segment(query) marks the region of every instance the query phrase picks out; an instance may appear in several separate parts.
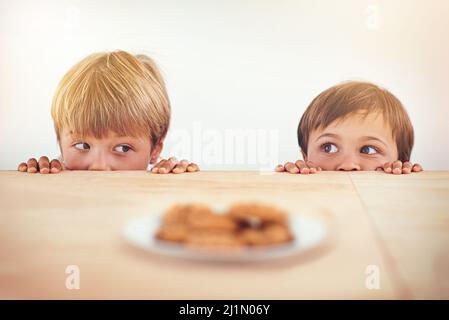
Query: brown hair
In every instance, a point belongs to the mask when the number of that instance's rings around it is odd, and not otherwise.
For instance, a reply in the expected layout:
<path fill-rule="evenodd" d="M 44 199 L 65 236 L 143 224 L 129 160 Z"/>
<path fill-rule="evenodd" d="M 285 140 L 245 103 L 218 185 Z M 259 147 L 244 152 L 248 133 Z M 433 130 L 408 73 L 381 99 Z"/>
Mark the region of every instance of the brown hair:
<path fill-rule="evenodd" d="M 110 130 L 122 136 L 149 136 L 153 147 L 167 135 L 170 119 L 170 104 L 163 79 L 157 67 L 150 57 L 143 55 L 133 55 L 124 51 L 116 51 L 114 52 L 96 53 L 88 56 L 79 62 L 66 73 L 60 82 L 53 99 L 51 111 L 58 140 L 63 129 L 68 129 L 81 136 L 92 135 L 97 138 L 101 138 Z"/>
<path fill-rule="evenodd" d="M 392 94 L 388 91 L 373 84 L 365 82 L 350 81 L 339 84 L 328 89 L 319 94 L 311 103 L 306 110 L 301 119 L 298 126 L 297 133 L 299 146 L 304 153 L 307 154 L 307 148 L 310 132 L 319 128 L 325 128 L 337 119 L 341 119 L 351 114 L 360 113 L 367 115 L 369 113 L 378 112 L 382 115 L 392 130 L 393 137 L 396 142 L 398 153 L 398 160 L 409 162 L 414 141 L 414 133 L 412 125 L 408 115 L 401 102 Z"/>

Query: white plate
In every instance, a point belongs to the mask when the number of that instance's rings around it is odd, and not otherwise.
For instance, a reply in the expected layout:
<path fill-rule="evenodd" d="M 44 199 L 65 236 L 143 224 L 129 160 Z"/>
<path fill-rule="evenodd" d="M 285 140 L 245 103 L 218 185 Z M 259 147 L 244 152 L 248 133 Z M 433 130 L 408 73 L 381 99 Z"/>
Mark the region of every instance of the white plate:
<path fill-rule="evenodd" d="M 173 243 L 157 240 L 154 236 L 160 225 L 160 215 L 141 217 L 133 220 L 128 223 L 123 230 L 123 234 L 127 242 L 132 245 L 152 253 L 166 256 L 197 260 L 214 261 L 243 262 L 260 261 L 284 258 L 302 255 L 312 249 L 323 243 L 328 235 L 328 231 L 325 225 L 321 220 L 310 217 L 300 216 L 291 216 L 289 220 L 290 229 L 294 237 L 293 241 L 287 244 L 268 247 L 250 248 L 245 248 L 241 250 L 205 250 L 188 248 L 181 244 Z"/>

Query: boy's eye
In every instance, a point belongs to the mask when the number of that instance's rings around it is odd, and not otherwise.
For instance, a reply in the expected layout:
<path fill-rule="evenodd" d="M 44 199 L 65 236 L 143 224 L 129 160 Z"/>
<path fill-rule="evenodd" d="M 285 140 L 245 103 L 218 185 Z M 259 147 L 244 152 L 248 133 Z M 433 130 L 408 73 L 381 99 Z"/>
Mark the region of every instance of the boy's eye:
<path fill-rule="evenodd" d="M 90 145 L 86 143 L 80 142 L 82 143 L 78 143 L 74 145 L 74 147 L 80 150 L 88 150 L 90 149 Z"/>
<path fill-rule="evenodd" d="M 119 145 L 114 148 L 114 150 L 118 152 L 125 153 L 129 151 L 130 149 L 131 151 L 131 147 L 127 145 L 121 144 L 123 145 Z"/>
<path fill-rule="evenodd" d="M 363 146 L 360 151 L 360 152 L 365 154 L 369 154 L 369 155 L 378 153 L 376 149 L 374 147 L 370 146 Z"/>
<path fill-rule="evenodd" d="M 330 143 L 326 143 L 322 145 L 322 150 L 327 153 L 334 153 L 338 152 L 338 149 L 335 144 Z"/>

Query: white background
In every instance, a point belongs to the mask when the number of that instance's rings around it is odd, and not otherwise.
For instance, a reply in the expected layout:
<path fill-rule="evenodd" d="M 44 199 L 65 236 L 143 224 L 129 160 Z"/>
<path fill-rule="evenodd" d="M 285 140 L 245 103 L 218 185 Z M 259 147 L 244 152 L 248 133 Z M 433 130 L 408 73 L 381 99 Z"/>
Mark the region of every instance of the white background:
<path fill-rule="evenodd" d="M 8 1 L 0 0 L 0 136 L 1 148 L 0 169 L 15 169 L 18 163 L 38 155 L 58 156 L 58 150 L 50 113 L 51 99 L 58 81 L 73 64 L 91 52 L 120 49 L 152 56 L 160 66 L 167 82 L 173 113 L 171 128 L 163 155 L 186 156 L 200 164 L 203 169 L 257 169 L 261 163 L 252 163 L 252 158 L 261 159 L 254 148 L 246 148 L 251 153 L 243 155 L 243 161 L 219 161 L 230 151 L 222 145 L 227 132 L 244 129 L 270 134 L 276 143 L 266 138 L 260 138 L 271 155 L 271 162 L 294 160 L 300 155 L 296 139 L 296 128 L 301 115 L 310 102 L 319 92 L 341 81 L 351 79 L 372 81 L 392 91 L 405 104 L 414 125 L 416 140 L 412 158 L 429 170 L 449 169 L 449 1 L 370 1 L 366 0 L 324 1 L 172 1 Z M 221 154 L 212 157 L 202 154 L 212 147 Z"/>

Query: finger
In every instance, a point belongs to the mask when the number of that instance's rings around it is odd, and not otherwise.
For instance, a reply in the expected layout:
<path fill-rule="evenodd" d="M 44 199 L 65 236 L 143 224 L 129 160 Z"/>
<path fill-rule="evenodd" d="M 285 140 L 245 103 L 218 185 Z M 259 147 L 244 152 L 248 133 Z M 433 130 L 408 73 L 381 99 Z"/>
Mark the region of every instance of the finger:
<path fill-rule="evenodd" d="M 310 161 L 307 161 L 306 164 L 310 171 L 310 173 L 317 173 L 321 171 L 321 168 L 314 163 Z"/>
<path fill-rule="evenodd" d="M 402 168 L 402 173 L 405 174 L 411 173 L 413 165 L 408 161 L 407 161 L 403 163 Z"/>
<path fill-rule="evenodd" d="M 20 163 L 17 170 L 21 172 L 26 172 L 27 170 L 27 163 L 21 162 L 23 163 Z"/>
<path fill-rule="evenodd" d="M 39 159 L 38 164 L 40 173 L 44 174 L 48 174 L 50 171 L 49 165 L 50 166 L 48 157 L 46 156 L 41 156 Z"/>
<path fill-rule="evenodd" d="M 173 162 L 174 164 L 178 164 L 179 162 L 177 158 L 175 157 L 171 157 L 167 160 Z"/>
<path fill-rule="evenodd" d="M 308 174 L 310 173 L 310 169 L 309 168 L 304 161 L 300 160 L 297 160 L 295 163 L 295 164 L 298 168 L 300 173 L 303 174 Z"/>
<path fill-rule="evenodd" d="M 52 159 L 50 163 L 50 172 L 53 173 L 58 173 L 63 170 L 63 169 L 62 165 L 60 161 L 56 159 Z"/>
<path fill-rule="evenodd" d="M 423 169 L 421 165 L 419 164 L 414 164 L 412 168 L 413 173 L 414 172 L 418 172 L 423 171 Z"/>
<path fill-rule="evenodd" d="M 284 166 L 286 171 L 290 173 L 295 174 L 300 172 L 299 168 L 293 163 L 291 162 L 287 162 Z"/>
<path fill-rule="evenodd" d="M 392 163 L 390 162 L 386 162 L 383 167 L 384 172 L 389 173 L 393 172 L 392 171 Z"/>
<path fill-rule="evenodd" d="M 283 165 L 280 164 L 276 166 L 275 171 L 278 172 L 284 172 L 285 170 L 285 169 Z"/>
<path fill-rule="evenodd" d="M 153 168 L 151 170 L 152 173 L 158 173 L 159 168 L 161 167 L 162 163 L 166 161 L 167 160 L 163 159 L 162 160 L 155 164 Z"/>
<path fill-rule="evenodd" d="M 186 171 L 189 164 L 190 163 L 186 160 L 182 160 L 182 161 L 175 165 L 175 166 L 172 171 L 172 172 L 176 174 L 181 173 L 187 172 Z"/>
<path fill-rule="evenodd" d="M 35 173 L 38 172 L 38 163 L 36 159 L 34 158 L 30 158 L 27 162 L 27 172 L 31 173 Z"/>
<path fill-rule="evenodd" d="M 158 164 L 156 164 L 155 168 L 152 169 L 156 169 L 155 172 L 156 173 L 160 173 L 160 169 L 169 161 L 165 159 L 161 160 Z"/>
<path fill-rule="evenodd" d="M 402 172 L 402 162 L 399 160 L 397 160 L 393 162 L 392 167 L 392 173 L 395 174 L 401 174 Z"/>
<path fill-rule="evenodd" d="M 173 158 L 170 158 L 160 166 L 159 171 L 160 174 L 164 174 L 169 173 L 171 172 L 178 162 L 177 162 L 176 158 L 172 157 Z"/>
<path fill-rule="evenodd" d="M 187 171 L 190 172 L 195 172 L 200 171 L 199 167 L 198 165 L 194 163 L 190 163 L 187 168 Z"/>

